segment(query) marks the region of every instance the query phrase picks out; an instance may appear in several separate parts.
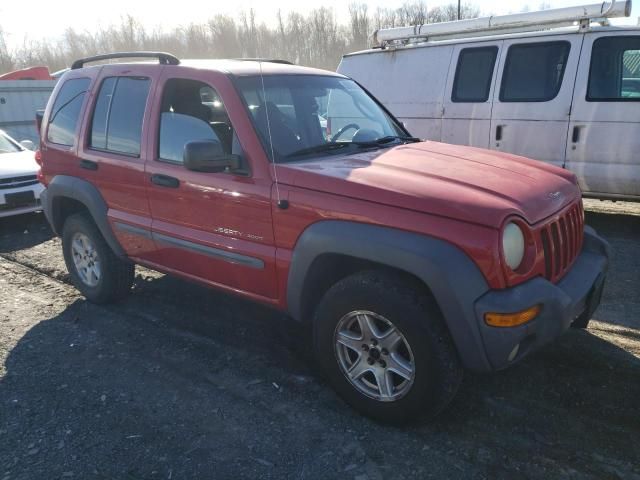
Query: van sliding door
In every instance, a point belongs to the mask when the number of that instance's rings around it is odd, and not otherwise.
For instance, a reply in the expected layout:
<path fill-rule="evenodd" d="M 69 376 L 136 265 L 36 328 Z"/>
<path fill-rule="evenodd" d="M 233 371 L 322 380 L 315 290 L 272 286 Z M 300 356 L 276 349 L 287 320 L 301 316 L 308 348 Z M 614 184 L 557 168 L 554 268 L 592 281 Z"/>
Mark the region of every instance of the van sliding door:
<path fill-rule="evenodd" d="M 504 41 L 498 73 L 499 82 L 495 90 L 491 126 L 490 148 L 519 155 L 546 162 L 562 167 L 565 160 L 565 151 L 573 89 L 583 35 L 579 34 L 526 38 Z"/>
<path fill-rule="evenodd" d="M 472 46 L 459 45 L 455 47 L 447 80 L 442 123 L 442 141 L 446 143 L 474 146 L 484 148 L 489 148 L 493 91 L 495 83 L 495 73 L 502 41 L 477 43 Z"/>
<path fill-rule="evenodd" d="M 567 147 L 566 167 L 575 173 L 584 192 L 591 195 L 601 197 L 640 196 L 640 35 L 631 31 L 609 32 L 603 33 L 588 33 L 585 38 L 575 91 Z"/>

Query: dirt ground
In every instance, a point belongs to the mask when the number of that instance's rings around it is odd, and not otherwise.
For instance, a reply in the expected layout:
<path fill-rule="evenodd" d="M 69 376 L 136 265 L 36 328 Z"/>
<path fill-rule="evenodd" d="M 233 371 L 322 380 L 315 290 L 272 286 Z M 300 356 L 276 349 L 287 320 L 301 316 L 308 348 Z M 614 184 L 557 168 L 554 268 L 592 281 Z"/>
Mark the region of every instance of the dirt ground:
<path fill-rule="evenodd" d="M 140 268 L 133 294 L 124 302 L 105 307 L 89 304 L 68 284 L 58 239 L 53 237 L 41 214 L 0 220 L 0 479 L 142 479 L 229 478 L 416 479 L 436 478 L 539 479 L 543 478 L 640 479 L 640 204 L 587 201 L 587 221 L 611 242 L 614 254 L 603 301 L 587 331 L 572 331 L 509 370 L 492 375 L 467 375 L 455 403 L 433 423 L 397 428 L 377 424 L 354 413 L 314 374 L 306 332 L 269 309 Z"/>

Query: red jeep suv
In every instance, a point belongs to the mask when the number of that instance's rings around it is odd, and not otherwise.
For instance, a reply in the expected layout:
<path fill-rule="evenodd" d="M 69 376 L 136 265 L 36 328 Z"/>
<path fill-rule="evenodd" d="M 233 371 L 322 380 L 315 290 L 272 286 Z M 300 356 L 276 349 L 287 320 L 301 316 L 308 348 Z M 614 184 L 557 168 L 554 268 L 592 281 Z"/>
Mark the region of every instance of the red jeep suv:
<path fill-rule="evenodd" d="M 416 140 L 377 100 L 350 78 L 337 74 L 272 60 L 214 60 L 182 62 L 166 53 L 129 52 L 79 59 L 60 80 L 48 104 L 41 123 L 42 204 L 52 228 L 62 237 L 64 258 L 74 284 L 90 302 L 102 303 L 119 299 L 131 289 L 135 263 L 205 284 L 272 306 L 311 326 L 316 360 L 331 384 L 346 401 L 368 416 L 387 421 L 402 421 L 441 411 L 455 395 L 465 369 L 483 373 L 507 367 L 571 327 L 585 327 L 599 303 L 608 263 L 608 245 L 585 225 L 580 191 L 573 173 L 546 164 L 504 153 Z M 86 63 L 118 57 L 154 57 L 159 63 L 122 63 L 85 67 Z"/>

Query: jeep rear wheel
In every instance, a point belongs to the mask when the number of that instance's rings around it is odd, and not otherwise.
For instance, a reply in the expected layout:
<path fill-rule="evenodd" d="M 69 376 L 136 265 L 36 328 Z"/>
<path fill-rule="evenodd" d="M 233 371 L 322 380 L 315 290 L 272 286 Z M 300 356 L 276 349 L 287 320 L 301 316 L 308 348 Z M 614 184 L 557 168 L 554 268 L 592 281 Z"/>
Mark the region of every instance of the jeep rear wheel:
<path fill-rule="evenodd" d="M 429 294 L 417 290 L 415 285 L 403 276 L 385 272 L 369 271 L 355 274 L 340 281 L 326 293 L 318 306 L 314 320 L 314 344 L 316 358 L 328 380 L 342 398 L 360 412 L 381 421 L 399 423 L 435 415 L 445 408 L 457 391 L 462 378 L 462 369 L 452 342 L 437 306 Z"/>
<path fill-rule="evenodd" d="M 62 233 L 62 239 L 64 259 L 72 281 L 76 288 L 90 301 L 96 303 L 107 303 L 121 298 L 129 291 L 134 279 L 134 265 L 116 256 L 107 244 L 93 221 L 84 214 L 75 214 L 68 217 L 65 221 Z"/>

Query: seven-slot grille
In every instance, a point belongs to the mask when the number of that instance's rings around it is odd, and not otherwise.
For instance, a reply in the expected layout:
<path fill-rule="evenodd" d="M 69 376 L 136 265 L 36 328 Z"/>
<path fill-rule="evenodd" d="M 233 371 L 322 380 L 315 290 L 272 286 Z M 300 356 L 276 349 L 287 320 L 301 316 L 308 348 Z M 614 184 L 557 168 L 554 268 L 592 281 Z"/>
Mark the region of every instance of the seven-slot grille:
<path fill-rule="evenodd" d="M 552 221 L 541 228 L 540 234 L 544 253 L 545 263 L 545 277 L 552 282 L 556 282 L 564 275 L 580 252 L 582 247 L 584 223 L 582 207 L 582 203 L 578 202 Z"/>
<path fill-rule="evenodd" d="M 34 185 L 38 183 L 37 176 L 35 175 L 24 175 L 26 176 L 21 176 L 5 178 L 0 179 L 0 189 L 10 189 L 29 186 Z"/>

